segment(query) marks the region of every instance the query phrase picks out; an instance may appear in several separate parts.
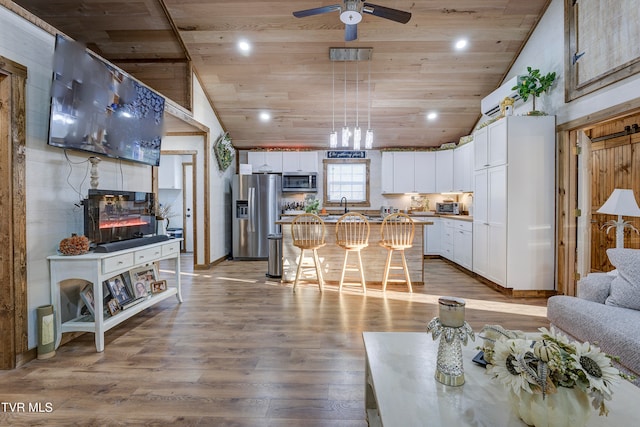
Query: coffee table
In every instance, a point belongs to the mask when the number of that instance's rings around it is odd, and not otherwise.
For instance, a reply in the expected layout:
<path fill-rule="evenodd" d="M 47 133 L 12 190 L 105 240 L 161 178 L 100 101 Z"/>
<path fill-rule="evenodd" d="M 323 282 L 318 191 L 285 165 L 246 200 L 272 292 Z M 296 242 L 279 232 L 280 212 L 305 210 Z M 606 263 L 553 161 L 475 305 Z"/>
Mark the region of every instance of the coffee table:
<path fill-rule="evenodd" d="M 433 341 L 430 334 L 415 332 L 363 332 L 365 348 L 365 406 L 369 425 L 391 427 L 444 426 L 526 426 L 511 409 L 505 389 L 491 380 L 484 369 L 471 361 L 477 352 L 478 338 L 463 348 L 465 375 L 465 385 L 458 387 L 444 386 L 434 379 L 438 342 Z M 625 426 L 634 425 L 637 419 L 637 406 L 640 401 L 640 389 L 622 379 L 614 389 L 613 400 L 607 403 L 610 412 L 608 417 L 600 417 L 594 409 L 587 426 Z"/>

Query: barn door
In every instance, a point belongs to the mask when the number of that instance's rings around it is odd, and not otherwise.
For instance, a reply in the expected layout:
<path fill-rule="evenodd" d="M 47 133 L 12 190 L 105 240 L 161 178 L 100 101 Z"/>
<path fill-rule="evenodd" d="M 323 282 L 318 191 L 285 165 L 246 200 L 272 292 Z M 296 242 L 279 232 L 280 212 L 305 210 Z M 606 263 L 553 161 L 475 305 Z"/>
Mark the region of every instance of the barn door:
<path fill-rule="evenodd" d="M 603 205 L 615 188 L 633 189 L 636 199 L 640 204 L 640 131 L 635 133 L 640 122 L 640 114 L 602 124 L 588 131 L 591 141 L 590 157 L 591 161 L 590 191 L 591 195 L 591 255 L 590 259 L 591 271 L 609 271 L 613 269 L 606 255 L 606 249 L 616 247 L 615 229 L 611 229 L 607 234 L 605 223 L 610 220 L 618 218 L 612 215 L 598 214 L 597 210 Z M 640 248 L 640 236 L 626 228 L 624 247 L 629 248 Z M 640 218 L 630 217 L 623 218 L 640 230 Z"/>

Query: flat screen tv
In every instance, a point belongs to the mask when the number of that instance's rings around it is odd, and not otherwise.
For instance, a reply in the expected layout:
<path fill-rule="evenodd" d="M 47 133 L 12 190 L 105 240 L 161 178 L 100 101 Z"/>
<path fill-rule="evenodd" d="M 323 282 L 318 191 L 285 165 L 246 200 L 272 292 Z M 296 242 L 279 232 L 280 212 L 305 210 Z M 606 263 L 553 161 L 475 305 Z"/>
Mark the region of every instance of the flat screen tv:
<path fill-rule="evenodd" d="M 105 62 L 90 54 L 82 44 L 57 35 L 55 48 L 51 94 L 50 122 L 48 144 L 52 146 L 84 151 L 100 155 L 158 166 L 160 156 L 161 140 L 164 133 L 163 126 L 163 118 L 165 98 Z"/>

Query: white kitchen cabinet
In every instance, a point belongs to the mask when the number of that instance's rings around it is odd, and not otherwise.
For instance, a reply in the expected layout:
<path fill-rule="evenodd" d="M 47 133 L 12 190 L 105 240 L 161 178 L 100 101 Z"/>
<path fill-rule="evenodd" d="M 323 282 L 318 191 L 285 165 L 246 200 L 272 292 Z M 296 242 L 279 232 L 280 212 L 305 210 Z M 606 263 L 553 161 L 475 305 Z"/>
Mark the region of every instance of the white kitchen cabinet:
<path fill-rule="evenodd" d="M 160 163 L 158 173 L 158 189 L 182 189 L 182 158 L 178 155 L 165 155 L 160 157 Z"/>
<path fill-rule="evenodd" d="M 440 255 L 449 260 L 454 261 L 454 248 L 453 250 L 454 242 L 454 220 L 448 219 L 442 219 L 441 234 L 441 248 Z"/>
<path fill-rule="evenodd" d="M 436 151 L 416 151 L 414 158 L 414 192 L 421 193 L 436 193 Z"/>
<path fill-rule="evenodd" d="M 252 165 L 252 171 L 255 173 L 265 172 L 280 173 L 282 172 L 283 162 L 282 152 L 278 151 L 248 151 L 247 153 L 248 163 Z"/>
<path fill-rule="evenodd" d="M 405 151 L 401 152 L 393 152 L 393 193 L 410 193 L 415 191 L 415 153 L 412 151 Z"/>
<path fill-rule="evenodd" d="M 473 141 L 458 147 L 453 150 L 453 188 L 455 191 L 468 192 L 473 192 L 473 176 L 474 166 L 473 161 L 474 153 L 473 149 L 474 145 Z"/>
<path fill-rule="evenodd" d="M 282 153 L 282 172 L 318 172 L 318 155 L 316 151 L 286 151 Z"/>
<path fill-rule="evenodd" d="M 453 159 L 454 150 L 442 150 L 440 151 L 436 151 L 436 192 L 439 193 L 453 191 L 453 167 L 454 157 Z"/>
<path fill-rule="evenodd" d="M 506 117 L 491 124 L 477 131 L 474 135 L 474 169 L 477 170 L 489 167 L 506 164 L 508 156 L 507 143 L 507 136 L 508 124 L 514 117 Z"/>
<path fill-rule="evenodd" d="M 481 130 L 486 133 L 487 161 L 474 174 L 473 271 L 500 285 L 515 290 L 553 290 L 555 286 L 555 117 L 512 116 L 500 120 Z M 476 151 L 484 144 L 478 144 L 477 133 L 474 139 L 477 160 L 483 156 Z"/>
<path fill-rule="evenodd" d="M 394 170 L 393 157 L 394 159 L 393 152 L 381 152 L 381 192 L 384 194 L 389 194 L 393 193 L 393 174 Z"/>
<path fill-rule="evenodd" d="M 472 270 L 473 250 L 473 225 L 471 222 L 458 220 L 453 220 L 453 261 L 459 265 L 469 270 Z"/>
<path fill-rule="evenodd" d="M 424 226 L 424 255 L 441 255 L 441 229 L 442 223 L 441 219 L 437 217 L 430 218 L 428 219 L 434 223 L 433 224 Z"/>

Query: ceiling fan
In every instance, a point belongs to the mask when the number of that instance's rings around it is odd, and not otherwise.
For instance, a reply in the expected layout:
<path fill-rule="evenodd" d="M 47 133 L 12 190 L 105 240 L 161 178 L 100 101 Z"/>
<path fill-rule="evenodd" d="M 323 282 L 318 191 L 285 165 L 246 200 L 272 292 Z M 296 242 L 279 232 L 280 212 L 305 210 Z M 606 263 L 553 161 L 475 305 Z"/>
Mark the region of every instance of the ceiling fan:
<path fill-rule="evenodd" d="M 362 14 L 370 14 L 382 18 L 405 24 L 411 19 L 411 13 L 391 8 L 381 6 L 359 0 L 343 0 L 343 5 L 337 4 L 316 8 L 293 12 L 293 15 L 298 18 L 327 13 L 336 11 L 340 11 L 340 19 L 345 25 L 345 41 L 352 41 L 357 39 L 357 25 L 362 19 Z"/>

